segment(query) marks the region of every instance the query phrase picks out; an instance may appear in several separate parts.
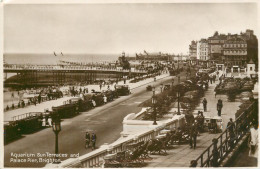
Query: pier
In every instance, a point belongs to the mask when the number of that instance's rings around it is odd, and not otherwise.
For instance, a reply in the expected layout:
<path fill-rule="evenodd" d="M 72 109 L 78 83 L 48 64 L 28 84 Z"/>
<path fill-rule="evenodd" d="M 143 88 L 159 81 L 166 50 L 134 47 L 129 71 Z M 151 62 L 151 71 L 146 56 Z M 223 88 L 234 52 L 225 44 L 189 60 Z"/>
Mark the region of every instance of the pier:
<path fill-rule="evenodd" d="M 50 85 L 63 84 L 77 82 L 87 82 L 92 83 L 97 80 L 104 79 L 114 79 L 118 80 L 126 76 L 133 76 L 133 77 L 147 74 L 147 70 L 139 70 L 133 69 L 129 70 L 125 70 L 120 67 L 106 68 L 82 65 L 23 65 L 9 64 L 4 66 L 5 82 L 5 86 L 18 84 L 27 85 Z M 7 73 L 17 73 L 17 77 L 11 80 L 7 80 Z"/>

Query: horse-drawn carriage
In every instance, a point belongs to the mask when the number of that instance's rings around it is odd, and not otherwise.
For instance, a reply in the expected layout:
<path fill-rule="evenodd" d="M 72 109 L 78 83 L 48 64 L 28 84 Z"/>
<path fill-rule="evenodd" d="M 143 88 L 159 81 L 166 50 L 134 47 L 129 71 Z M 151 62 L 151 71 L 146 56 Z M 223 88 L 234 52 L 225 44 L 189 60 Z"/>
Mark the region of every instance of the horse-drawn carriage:
<path fill-rule="evenodd" d="M 47 93 L 47 96 L 49 100 L 52 100 L 57 99 L 63 97 L 63 93 L 60 91 L 57 91 L 53 92 Z"/>

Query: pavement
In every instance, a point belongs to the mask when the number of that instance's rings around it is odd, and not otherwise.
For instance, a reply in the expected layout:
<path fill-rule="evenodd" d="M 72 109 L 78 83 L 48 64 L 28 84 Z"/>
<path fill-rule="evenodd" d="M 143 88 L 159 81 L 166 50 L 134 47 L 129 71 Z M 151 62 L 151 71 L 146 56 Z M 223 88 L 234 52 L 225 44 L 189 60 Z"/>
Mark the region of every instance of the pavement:
<path fill-rule="evenodd" d="M 223 102 L 222 114 L 221 116 L 223 120 L 223 126 L 226 127 L 229 120 L 231 118 L 235 119 L 235 114 L 238 109 L 239 111 L 239 105 L 241 105 L 241 102 L 236 101 L 234 102 L 229 102 L 226 95 L 222 94 L 216 95 L 216 98 L 215 95 L 214 90 L 219 81 L 214 82 L 216 83 L 210 84 L 209 82 L 209 87 L 207 91 L 205 92 L 205 96 L 200 99 L 200 103 L 195 109 L 193 112 L 193 114 L 197 114 L 198 110 L 203 111 L 203 106 L 202 102 L 203 98 L 206 98 L 207 100 L 207 111 L 202 113 L 205 115 L 203 116 L 215 117 L 213 116 L 218 116 L 217 111 L 217 102 L 220 98 Z"/>
<path fill-rule="evenodd" d="M 183 145 L 177 145 L 172 149 L 167 151 L 168 155 L 164 156 L 160 155 L 150 155 L 153 159 L 149 161 L 146 161 L 147 165 L 145 166 L 149 168 L 158 167 L 189 167 L 191 159 L 192 160 L 193 160 L 197 159 L 200 154 L 210 145 L 212 144 L 212 139 L 217 137 L 222 133 L 214 134 L 210 134 L 207 132 L 203 133 L 199 133 L 201 134 L 197 137 L 197 148 L 195 149 L 190 149 L 190 148 L 189 144 Z M 227 100 L 227 96 L 225 95 L 217 95 L 215 99 L 214 89 L 218 82 L 217 80 L 216 83 L 210 84 L 208 89 L 205 93 L 205 96 L 200 100 L 200 104 L 196 107 L 193 113 L 197 113 L 198 110 L 203 111 L 202 99 L 204 98 L 205 97 L 207 99 L 207 111 L 203 113 L 205 117 L 206 116 L 217 116 L 216 104 L 217 104 L 218 99 L 222 99 L 223 101 L 222 117 L 223 121 L 223 125 L 224 129 L 225 129 L 230 118 L 236 119 L 235 118 L 235 114 L 238 109 L 241 102 L 228 102 Z"/>
<path fill-rule="evenodd" d="M 97 140 L 96 144 L 98 148 L 105 143 L 111 144 L 119 138 L 123 129 L 122 122 L 125 116 L 131 113 L 138 113 L 142 109 L 138 105 L 152 96 L 152 92 L 146 92 L 146 85 L 133 89 L 131 95 L 121 97 L 112 102 L 110 102 L 105 105 L 98 107 L 87 112 L 83 112 L 78 116 L 68 119 L 64 119 L 61 123 L 62 130 L 59 134 L 59 153 L 68 154 L 68 155 L 75 154 L 83 155 L 91 151 L 91 149 L 85 149 L 85 131 L 88 130 L 97 134 Z M 10 162 L 11 153 L 43 154 L 47 152 L 54 153 L 55 147 L 54 143 L 55 141 L 55 136 L 51 128 L 47 128 L 37 132 L 23 136 L 23 137 L 4 146 L 4 167 L 42 167 L 46 165 L 47 161 L 39 162 Z M 164 78 L 148 84 L 158 86 L 162 83 L 171 83 L 172 77 L 166 77 Z M 34 107 L 34 111 L 39 111 L 37 106 Z M 156 87 L 156 92 L 159 92 L 160 88 Z M 61 160 L 65 160 L 67 158 L 61 158 Z M 9 111 L 4 114 L 11 112 Z M 38 156 L 36 159 L 39 160 Z"/>
<path fill-rule="evenodd" d="M 191 147 L 187 144 L 183 145 L 176 145 L 171 149 L 169 149 L 166 151 L 168 155 L 150 155 L 153 159 L 149 161 L 144 161 L 148 164 L 144 167 L 150 168 L 163 167 L 189 167 L 191 159 L 192 160 L 193 160 L 197 159 L 200 154 L 212 143 L 212 139 L 218 136 L 218 134 L 213 134 L 203 133 L 198 137 L 197 141 L 197 145 L 195 150 L 190 148 Z"/>

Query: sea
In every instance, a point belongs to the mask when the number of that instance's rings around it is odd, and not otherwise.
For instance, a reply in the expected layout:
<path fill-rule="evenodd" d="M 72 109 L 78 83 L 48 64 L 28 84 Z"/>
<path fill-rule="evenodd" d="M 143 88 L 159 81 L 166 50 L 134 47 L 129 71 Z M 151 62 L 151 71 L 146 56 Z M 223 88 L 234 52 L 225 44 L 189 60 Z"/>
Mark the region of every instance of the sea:
<path fill-rule="evenodd" d="M 54 65 L 58 64 L 60 60 L 65 61 L 71 62 L 88 63 L 101 63 L 112 62 L 116 61 L 121 54 L 120 53 L 116 54 L 64 54 L 64 52 L 62 56 L 62 54 L 56 54 L 56 56 L 53 54 L 4 54 L 4 62 L 8 64 L 29 64 L 48 65 Z"/>
<path fill-rule="evenodd" d="M 60 61 L 73 62 L 84 63 L 82 64 L 90 63 L 97 64 L 108 63 L 117 61 L 119 56 L 121 56 L 121 54 L 120 53 L 116 54 L 63 54 L 56 54 L 56 57 L 53 52 L 53 54 L 4 54 L 4 63 L 9 64 L 21 64 L 42 65 L 56 65 L 60 63 Z M 6 78 L 9 78 L 17 74 L 15 73 L 8 73 Z"/>

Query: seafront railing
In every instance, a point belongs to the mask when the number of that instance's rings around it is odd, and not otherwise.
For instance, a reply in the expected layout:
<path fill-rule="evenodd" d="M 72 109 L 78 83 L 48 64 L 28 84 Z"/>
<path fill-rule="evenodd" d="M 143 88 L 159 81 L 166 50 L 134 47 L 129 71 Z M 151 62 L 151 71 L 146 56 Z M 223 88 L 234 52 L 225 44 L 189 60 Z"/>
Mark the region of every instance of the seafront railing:
<path fill-rule="evenodd" d="M 141 133 L 123 138 L 109 145 L 104 145 L 100 147 L 100 148 L 93 151 L 78 158 L 68 159 L 60 163 L 58 167 L 67 168 L 82 167 L 86 168 L 101 167 L 104 163 L 104 157 L 108 154 L 120 152 L 126 150 L 128 144 L 135 143 L 142 141 L 147 141 L 159 135 L 161 130 L 166 129 L 175 129 L 175 128 L 183 126 L 185 121 L 184 115 L 177 116 L 177 114 L 173 119 L 169 120 L 155 128 Z"/>
<path fill-rule="evenodd" d="M 235 129 L 233 137 L 229 132 L 229 128 L 225 129 L 220 135 L 219 137 L 215 138 L 212 140 L 212 144 L 204 151 L 199 155 L 197 159 L 191 161 L 190 166 L 191 167 L 218 167 L 220 164 L 228 154 L 231 151 L 247 132 L 250 126 L 250 120 L 252 119 L 251 115 L 252 117 L 253 112 L 257 111 L 256 108 L 258 106 L 257 101 L 255 101 L 234 121 L 235 125 Z"/>
<path fill-rule="evenodd" d="M 135 69 L 130 71 L 130 70 L 121 69 L 115 68 L 111 68 L 97 67 L 93 67 L 81 65 L 75 66 L 71 66 L 53 65 L 5 65 L 4 68 L 4 70 L 8 71 L 9 70 L 40 70 L 38 71 L 45 70 L 80 70 L 89 70 L 102 71 L 106 71 L 123 72 L 140 73 L 147 73 L 147 71 L 145 70 L 137 70 Z"/>

